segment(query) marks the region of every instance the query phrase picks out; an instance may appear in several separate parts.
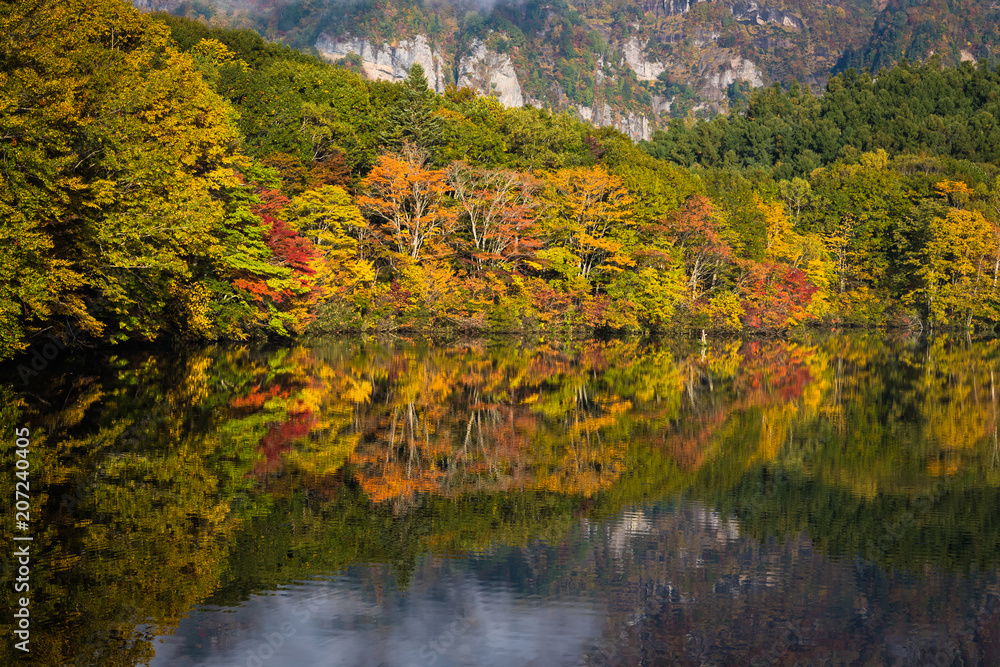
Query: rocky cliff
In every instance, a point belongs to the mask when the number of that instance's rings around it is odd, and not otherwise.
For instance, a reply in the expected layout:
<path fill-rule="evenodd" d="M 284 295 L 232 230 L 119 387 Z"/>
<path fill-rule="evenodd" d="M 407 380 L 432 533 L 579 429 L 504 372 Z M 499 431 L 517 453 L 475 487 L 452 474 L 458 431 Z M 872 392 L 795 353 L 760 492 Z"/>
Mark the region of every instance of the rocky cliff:
<path fill-rule="evenodd" d="M 507 106 L 522 106 L 525 101 L 512 60 L 509 56 L 490 51 L 482 40 L 476 39 L 471 43 L 468 53 L 458 60 L 458 87 L 467 86 L 477 90 L 486 95 L 495 95 L 501 103 Z"/>
<path fill-rule="evenodd" d="M 845 67 L 881 66 L 904 56 L 916 61 L 935 54 L 946 63 L 996 58 L 1000 37 L 1000 11 L 987 0 L 924 0 L 917 6 L 909 0 L 836 0 L 811 4 L 798 0 L 594 0 L 570 5 L 567 0 L 501 0 L 495 4 L 462 0 L 444 0 L 431 4 L 418 0 L 359 0 L 351 4 L 324 0 L 132 0 L 141 9 L 171 11 L 229 26 L 253 26 L 268 38 L 317 53 L 334 62 L 355 53 L 365 74 L 374 79 L 403 80 L 414 63 L 424 67 L 430 86 L 440 93 L 449 84 L 473 88 L 509 106 L 530 104 L 568 111 L 597 125 L 616 127 L 639 140 L 676 118 L 722 113 L 749 88 L 796 80 L 818 92 L 832 71 Z"/>
<path fill-rule="evenodd" d="M 359 55 L 365 73 L 370 79 L 379 80 L 400 81 L 405 80 L 412 65 L 419 64 L 424 70 L 430 87 L 438 93 L 444 92 L 446 82 L 446 67 L 444 57 L 431 46 L 427 37 L 423 35 L 417 35 L 410 39 L 399 40 L 396 45 L 384 44 L 374 44 L 367 39 L 347 35 L 335 37 L 322 33 L 314 46 L 322 57 L 334 62 L 352 54 Z"/>

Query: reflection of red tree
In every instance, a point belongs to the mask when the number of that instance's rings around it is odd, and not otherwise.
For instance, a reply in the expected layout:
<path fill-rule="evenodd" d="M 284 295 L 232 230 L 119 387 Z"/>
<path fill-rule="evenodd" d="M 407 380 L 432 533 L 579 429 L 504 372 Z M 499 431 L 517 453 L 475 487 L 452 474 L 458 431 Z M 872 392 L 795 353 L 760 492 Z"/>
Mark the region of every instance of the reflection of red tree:
<path fill-rule="evenodd" d="M 344 484 L 344 478 L 342 472 L 318 474 L 300 470 L 285 471 L 286 474 L 277 475 L 261 479 L 262 485 L 273 498 L 290 498 L 296 494 L 304 491 L 307 498 L 321 502 L 326 502 L 334 500 L 338 491 Z"/>
<path fill-rule="evenodd" d="M 736 385 L 741 394 L 747 397 L 754 396 L 762 404 L 770 404 L 778 400 L 787 401 L 799 397 L 805 388 L 813 379 L 809 371 L 807 362 L 809 354 L 805 349 L 782 343 L 762 343 L 757 341 L 746 344 L 742 350 L 743 357 Z"/>
<path fill-rule="evenodd" d="M 295 488 L 305 488 L 307 494 L 320 500 L 325 501 L 330 501 L 334 499 L 338 490 L 344 485 L 344 478 L 341 470 L 331 474 L 326 474 L 304 473 Z"/>
<path fill-rule="evenodd" d="M 279 396 L 286 397 L 289 395 L 288 389 L 283 391 L 280 385 L 275 384 L 266 389 L 260 388 L 255 389 L 245 396 L 241 397 L 235 397 L 230 400 L 230 407 L 237 409 L 244 409 L 246 408 L 257 409 L 261 408 L 269 399 Z"/>
<path fill-rule="evenodd" d="M 287 420 L 278 424 L 271 426 L 267 433 L 261 439 L 257 447 L 258 452 L 262 453 L 265 458 L 256 464 L 253 474 L 256 478 L 277 472 L 283 467 L 283 454 L 291 450 L 293 444 L 298 440 L 305 438 L 316 423 L 316 416 L 309 410 L 298 413 L 291 414 Z"/>
<path fill-rule="evenodd" d="M 698 415 L 682 427 L 682 431 L 667 438 L 667 446 L 673 458 L 682 469 L 689 470 L 695 470 L 701 467 L 706 457 L 708 448 L 720 427 L 724 425 L 731 412 L 725 408 Z"/>

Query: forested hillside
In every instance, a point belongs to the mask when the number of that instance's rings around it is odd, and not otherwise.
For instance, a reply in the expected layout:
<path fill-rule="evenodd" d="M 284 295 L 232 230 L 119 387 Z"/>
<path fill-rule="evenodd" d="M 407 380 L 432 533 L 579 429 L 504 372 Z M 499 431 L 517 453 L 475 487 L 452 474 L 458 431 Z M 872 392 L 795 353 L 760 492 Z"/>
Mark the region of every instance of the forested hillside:
<path fill-rule="evenodd" d="M 375 81 L 263 39 L 252 30 L 231 31 L 176 17 L 144 14 L 117 0 L 5 4 L 0 19 L 0 356 L 9 358 L 45 334 L 62 331 L 95 341 L 241 339 L 330 331 L 452 330 L 657 332 L 682 328 L 776 332 L 807 323 L 992 329 L 998 320 L 1000 187 L 995 120 L 999 76 L 987 67 L 906 66 L 870 79 L 850 73 L 832 80 L 825 96 L 769 88 L 750 95 L 743 112 L 690 127 L 677 125 L 642 150 L 625 135 L 542 109 L 505 107 L 466 88 L 435 95 L 419 66 L 401 83 Z"/>
<path fill-rule="evenodd" d="M 832 78 L 820 98 L 794 83 L 786 92 L 776 86 L 754 92 L 729 115 L 695 123 L 673 122 L 666 132 L 657 133 L 647 148 L 654 156 L 690 166 L 696 164 L 707 167 L 774 168 L 774 176 L 781 178 L 810 174 L 816 168 L 842 158 L 856 158 L 859 153 L 882 149 L 894 154 L 944 155 L 963 160 L 1000 164 L 1000 75 L 988 67 L 965 64 L 956 68 L 944 68 L 936 61 L 926 65 L 904 64 L 873 77 L 852 70 Z"/>
<path fill-rule="evenodd" d="M 617 128 L 635 139 L 647 139 L 674 118 L 709 117 L 745 97 L 748 90 L 778 82 L 787 87 L 794 81 L 819 93 L 830 75 L 853 68 L 891 68 L 903 59 L 920 63 L 936 56 L 948 67 L 965 61 L 997 63 L 1000 11 L 991 0 L 834 0 L 825 4 L 794 0 L 589 0 L 585 2 L 533 0 L 477 3 L 454 0 L 426 3 L 415 0 L 300 0 L 277 3 L 272 0 L 133 0 L 137 6 L 203 20 L 219 27 L 251 27 L 269 39 L 336 61 L 343 59 L 370 78 L 402 81 L 412 63 L 421 63 L 437 93 L 449 85 L 468 86 L 484 94 L 497 95 L 508 107 L 529 104 L 569 113 L 592 124 Z"/>
<path fill-rule="evenodd" d="M 882 0 L 884 6 L 862 48 L 847 48 L 836 68 L 841 71 L 851 67 L 859 69 L 868 68 L 873 72 L 893 66 L 905 58 L 911 61 L 923 61 L 938 54 L 947 65 L 965 61 L 985 60 L 995 67 L 997 63 L 997 51 L 1000 46 L 1000 6 L 992 2 L 978 2 L 974 0 Z"/>

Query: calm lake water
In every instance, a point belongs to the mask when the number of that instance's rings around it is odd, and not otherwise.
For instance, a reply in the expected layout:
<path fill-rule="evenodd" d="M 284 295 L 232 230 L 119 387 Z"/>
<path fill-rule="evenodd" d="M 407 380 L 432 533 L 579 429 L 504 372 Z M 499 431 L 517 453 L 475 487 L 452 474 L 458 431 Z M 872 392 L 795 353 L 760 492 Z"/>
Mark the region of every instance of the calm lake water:
<path fill-rule="evenodd" d="M 179 351 L 118 351 L 55 358 L 25 384 L 14 364 L 0 378 L 0 421 L 4 434 L 3 494 L 13 508 L 16 476 L 13 428 L 30 427 L 30 528 L 25 532 L 4 521 L 1 664 L 277 666 L 624 665 L 1000 665 L 1000 342 L 831 335 L 798 341 L 671 343 L 511 340 L 438 343 L 337 340 L 266 350 L 224 347 Z M 14 536 L 30 534 L 30 656 L 14 649 Z"/>

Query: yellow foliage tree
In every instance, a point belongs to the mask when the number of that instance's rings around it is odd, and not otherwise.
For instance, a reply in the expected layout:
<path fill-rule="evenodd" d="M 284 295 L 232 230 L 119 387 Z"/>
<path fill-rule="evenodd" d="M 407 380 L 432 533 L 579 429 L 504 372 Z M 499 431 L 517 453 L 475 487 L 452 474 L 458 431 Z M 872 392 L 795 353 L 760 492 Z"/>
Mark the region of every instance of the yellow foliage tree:
<path fill-rule="evenodd" d="M 937 217 L 933 220 L 922 263 L 915 271 L 923 284 L 909 295 L 911 301 L 924 304 L 930 324 L 961 324 L 970 329 L 976 317 L 995 318 L 997 314 L 997 268 L 1000 257 L 1000 230 L 979 212 L 951 208 L 943 219 Z"/>
<path fill-rule="evenodd" d="M 765 258 L 772 261 L 786 261 L 793 264 L 797 258 L 795 253 L 798 237 L 792 229 L 792 224 L 785 212 L 785 207 L 782 201 L 765 202 L 755 196 L 757 209 L 763 215 L 766 229 L 766 243 Z"/>
<path fill-rule="evenodd" d="M 218 236 L 225 213 L 220 192 L 235 186 L 237 134 L 234 110 L 208 87 L 191 56 L 174 48 L 168 28 L 122 2 L 10 2 L 0 17 L 0 50 L 9 55 L 11 68 L 0 76 L 0 187 L 0 214 L 19 237 L 0 261 L 5 285 L 0 288 L 0 317 L 17 315 L 29 328 L 50 317 L 71 321 L 92 334 L 108 333 L 114 340 L 131 336 L 153 338 L 166 327 L 182 334 L 203 330 L 204 320 L 196 309 L 171 306 L 173 293 L 202 280 L 204 257 L 215 261 L 224 255 Z M 19 324 L 7 321 L 0 326 L 16 347 Z M 33 284 L 37 276 L 47 274 L 47 285 Z"/>
<path fill-rule="evenodd" d="M 631 226 L 628 217 L 629 207 L 633 200 L 622 179 L 609 173 L 605 166 L 567 168 L 556 171 L 547 177 L 543 196 L 546 201 L 539 217 L 541 234 L 549 240 L 550 248 L 538 254 L 543 258 L 562 248 L 568 253 L 569 264 L 586 280 L 595 269 L 616 271 L 635 263 L 624 250 L 623 236 Z"/>
<path fill-rule="evenodd" d="M 368 226 L 360 210 L 351 200 L 350 196 L 340 187 L 324 185 L 318 188 L 307 191 L 296 197 L 283 209 L 282 214 L 291 226 L 301 234 L 309 238 L 320 254 L 317 270 L 317 284 L 323 296 L 328 296 L 339 289 L 351 288 L 357 281 L 357 275 L 366 273 L 359 270 L 359 261 L 364 261 L 359 252 L 367 240 Z"/>

